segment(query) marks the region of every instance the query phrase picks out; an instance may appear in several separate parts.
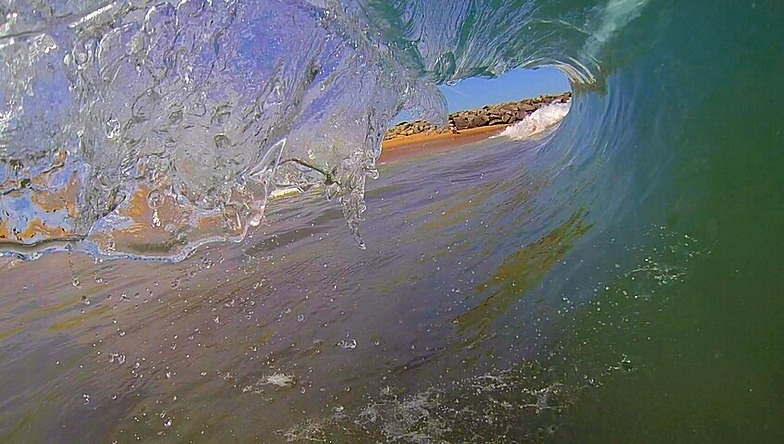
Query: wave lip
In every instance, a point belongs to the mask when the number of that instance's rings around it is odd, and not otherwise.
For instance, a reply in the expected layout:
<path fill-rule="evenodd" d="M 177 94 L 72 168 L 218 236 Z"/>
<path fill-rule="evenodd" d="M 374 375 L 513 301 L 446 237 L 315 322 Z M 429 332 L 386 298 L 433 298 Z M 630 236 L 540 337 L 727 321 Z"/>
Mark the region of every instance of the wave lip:
<path fill-rule="evenodd" d="M 591 37 L 602 44 L 635 15 L 632 3 L 612 1 L 607 8 L 589 8 L 568 16 L 537 5 L 537 0 L 514 2 L 469 1 L 397 2 L 282 0 L 146 2 L 134 0 L 101 6 L 93 2 L 55 1 L 44 11 L 19 1 L 3 9 L 9 19 L 0 25 L 0 252 L 31 258 L 39 251 L 59 250 L 64 245 L 93 254 L 177 260 L 201 243 L 240 240 L 263 219 L 267 200 L 277 188 L 323 185 L 324 196 L 340 205 L 352 236 L 362 245 L 358 230 L 365 210 L 364 193 L 366 180 L 377 176 L 376 164 L 388 123 L 403 109 L 440 127 L 447 123 L 446 101 L 435 85 L 478 76 L 494 77 L 516 67 L 556 66 L 582 91 L 598 88 L 603 78 L 601 53 L 583 51 Z"/>

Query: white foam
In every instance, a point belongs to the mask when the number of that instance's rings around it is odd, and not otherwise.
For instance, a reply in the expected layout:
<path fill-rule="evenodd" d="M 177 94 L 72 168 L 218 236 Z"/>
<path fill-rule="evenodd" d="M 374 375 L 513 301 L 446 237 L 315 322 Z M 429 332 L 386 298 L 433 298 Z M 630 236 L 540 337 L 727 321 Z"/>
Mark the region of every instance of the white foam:
<path fill-rule="evenodd" d="M 571 102 L 565 103 L 553 103 L 542 107 L 532 113 L 521 121 L 503 130 L 497 137 L 508 137 L 515 140 L 521 140 L 526 139 L 543 132 L 559 124 L 569 112 Z"/>

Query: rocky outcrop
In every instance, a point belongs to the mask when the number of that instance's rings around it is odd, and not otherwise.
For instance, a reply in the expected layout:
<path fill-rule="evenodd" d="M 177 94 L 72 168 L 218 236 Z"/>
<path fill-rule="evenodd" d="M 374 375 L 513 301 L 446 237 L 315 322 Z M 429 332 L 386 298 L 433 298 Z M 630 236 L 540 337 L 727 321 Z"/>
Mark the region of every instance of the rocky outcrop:
<path fill-rule="evenodd" d="M 480 109 L 461 111 L 449 114 L 449 120 L 454 123 L 455 127 L 459 130 L 486 126 L 511 124 L 520 121 L 541 107 L 553 103 L 564 103 L 571 99 L 571 91 L 558 95 L 541 96 L 516 102 L 511 102 L 484 107 Z M 444 133 L 450 131 L 449 126 L 439 128 L 423 120 L 408 122 L 401 122 L 389 129 L 384 139 L 386 140 L 404 136 L 409 136 L 423 133 L 430 134 Z"/>

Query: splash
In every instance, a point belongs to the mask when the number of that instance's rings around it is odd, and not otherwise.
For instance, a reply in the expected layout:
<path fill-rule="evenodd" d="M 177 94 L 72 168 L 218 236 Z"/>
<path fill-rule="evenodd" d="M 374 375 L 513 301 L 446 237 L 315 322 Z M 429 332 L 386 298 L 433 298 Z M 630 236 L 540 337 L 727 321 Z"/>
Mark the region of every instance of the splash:
<path fill-rule="evenodd" d="M 521 121 L 503 130 L 497 137 L 507 137 L 516 140 L 524 140 L 541 134 L 552 129 L 561 123 L 568 113 L 571 105 L 571 101 L 566 103 L 554 103 L 543 107 L 535 111 Z"/>

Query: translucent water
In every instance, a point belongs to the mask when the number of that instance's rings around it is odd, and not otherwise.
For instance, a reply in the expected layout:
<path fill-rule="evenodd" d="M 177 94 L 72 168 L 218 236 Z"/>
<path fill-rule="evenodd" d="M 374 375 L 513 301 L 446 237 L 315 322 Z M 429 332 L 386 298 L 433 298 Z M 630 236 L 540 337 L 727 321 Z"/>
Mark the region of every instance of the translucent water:
<path fill-rule="evenodd" d="M 636 1 L 281 1 L 187 2 L 10 2 L 0 7 L 0 236 L 3 250 L 0 299 L 0 437 L 9 442 L 253 441 L 408 442 L 781 442 L 784 438 L 782 395 L 784 212 L 783 54 L 780 2 Z M 468 77 L 498 75 L 513 67 L 558 66 L 571 78 L 574 95 L 569 112 L 558 127 L 526 141 L 500 137 L 454 151 L 376 166 L 386 122 L 405 108 L 436 122 L 446 114 L 436 85 Z M 277 188 L 307 190 L 301 194 L 267 200 Z"/>

